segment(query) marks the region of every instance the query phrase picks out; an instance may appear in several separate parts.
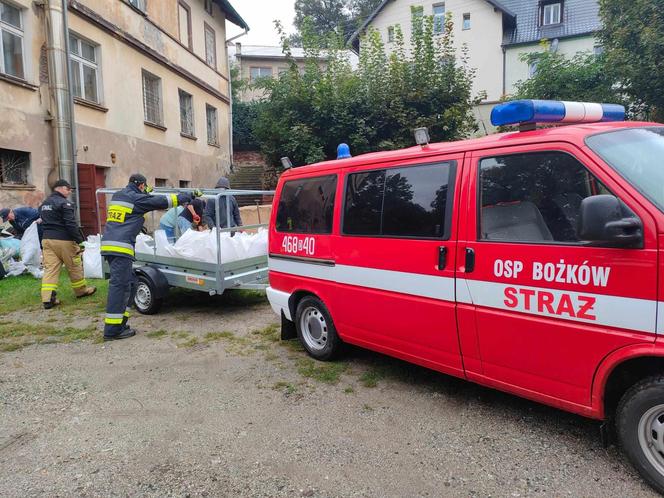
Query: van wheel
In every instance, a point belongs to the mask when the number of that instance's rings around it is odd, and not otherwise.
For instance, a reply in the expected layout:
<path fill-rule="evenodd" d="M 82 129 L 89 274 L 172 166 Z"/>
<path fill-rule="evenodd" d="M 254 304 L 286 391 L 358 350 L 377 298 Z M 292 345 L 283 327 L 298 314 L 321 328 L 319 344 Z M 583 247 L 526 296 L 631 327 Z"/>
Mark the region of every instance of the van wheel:
<path fill-rule="evenodd" d="M 619 440 L 624 451 L 636 469 L 648 483 L 660 493 L 664 493 L 664 376 L 655 376 L 643 380 L 629 389 L 622 398 L 618 407 L 616 424 Z"/>
<path fill-rule="evenodd" d="M 149 315 L 157 313 L 161 307 L 163 300 L 155 297 L 156 293 L 155 286 L 151 279 L 150 279 L 142 275 L 138 277 L 134 299 L 134 303 L 137 309 L 140 313 Z"/>
<path fill-rule="evenodd" d="M 318 298 L 311 296 L 307 296 L 302 299 L 297 306 L 296 315 L 296 327 L 298 338 L 308 353 L 316 359 L 325 361 L 333 359 L 340 351 L 343 343 L 338 336 L 330 315 L 326 307 Z"/>

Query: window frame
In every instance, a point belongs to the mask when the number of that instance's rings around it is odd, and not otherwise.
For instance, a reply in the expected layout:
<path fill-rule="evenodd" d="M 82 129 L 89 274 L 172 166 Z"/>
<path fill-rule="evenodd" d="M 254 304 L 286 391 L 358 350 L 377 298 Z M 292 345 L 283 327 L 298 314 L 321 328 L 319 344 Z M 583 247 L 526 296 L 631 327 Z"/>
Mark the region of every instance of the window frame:
<path fill-rule="evenodd" d="M 433 27 L 433 34 L 436 35 L 444 34 L 445 30 L 445 19 L 447 11 L 445 2 L 440 2 L 432 5 Z M 435 9 L 442 6 L 443 10 L 442 14 L 436 14 Z M 437 21 L 437 17 L 441 18 L 439 23 Z M 440 26 L 439 31 L 436 27 Z"/>
<path fill-rule="evenodd" d="M 343 185 L 341 207 L 341 213 L 339 219 L 339 234 L 343 237 L 375 238 L 386 239 L 423 240 L 448 241 L 451 237 L 452 221 L 457 183 L 457 174 L 459 166 L 459 160 L 450 158 L 411 164 L 393 164 L 388 166 L 365 168 L 361 168 L 350 171 L 348 170 L 344 171 Z M 392 169 L 404 169 L 425 166 L 443 165 L 444 164 L 449 164 L 448 191 L 445 208 L 443 233 L 441 237 L 429 237 L 394 235 L 384 235 L 380 234 L 376 235 L 349 234 L 344 231 L 344 223 L 346 212 L 346 206 L 348 183 L 350 176 L 354 174 L 368 173 L 378 171 L 383 171 L 387 172 Z M 381 218 L 382 214 L 383 205 L 381 209 Z"/>
<path fill-rule="evenodd" d="M 214 29 L 206 22 L 204 22 L 204 34 L 205 56 L 206 62 L 208 66 L 216 70 L 218 69 L 217 56 L 216 33 Z M 208 57 L 210 54 L 208 53 L 207 36 L 210 32 L 212 36 L 212 54 L 213 64 L 208 63 Z"/>
<path fill-rule="evenodd" d="M 394 43 L 395 41 L 395 26 L 388 26 L 387 31 L 387 42 L 390 43 Z"/>
<path fill-rule="evenodd" d="M 163 97 L 163 89 L 162 78 L 142 68 L 142 90 L 144 113 L 144 123 L 160 127 L 164 127 Z M 155 122 L 148 119 L 148 110 L 146 98 L 145 81 L 146 77 L 157 84 L 158 104 L 158 112 L 159 122 Z"/>
<path fill-rule="evenodd" d="M 548 0 L 540 3 L 540 8 L 539 23 L 540 27 L 556 26 L 563 23 L 563 0 Z M 558 5 L 558 18 L 557 22 L 545 23 L 547 7 L 552 7 L 556 5 Z"/>
<path fill-rule="evenodd" d="M 573 242 L 550 240 L 525 241 L 486 239 L 482 238 L 482 214 L 481 216 L 482 203 L 481 162 L 487 159 L 534 154 L 542 154 L 551 153 L 567 155 L 576 161 L 590 174 L 603 185 L 610 194 L 614 196 L 623 204 L 631 210 L 635 212 L 635 216 L 640 219 L 638 215 L 621 196 L 617 195 L 604 180 L 603 180 L 583 161 L 576 155 L 566 150 L 545 148 L 546 149 L 538 149 L 503 151 L 494 154 L 474 156 L 473 160 L 476 170 L 475 176 L 476 188 L 476 204 L 475 208 L 476 224 L 476 242 L 480 243 L 499 244 L 507 244 L 559 246 L 597 248 L 596 243 L 580 241 Z"/>
<path fill-rule="evenodd" d="M 211 16 L 213 16 L 213 0 L 204 0 L 204 9 L 207 14 Z"/>
<path fill-rule="evenodd" d="M 1 74 L 10 78 L 15 78 L 26 82 L 26 52 L 25 33 L 24 8 L 21 7 L 6 1 L 0 0 L 0 4 L 4 4 L 19 11 L 19 17 L 20 29 L 0 19 L 0 72 Z M 21 47 L 21 56 L 22 76 L 17 76 L 6 72 L 4 57 L 4 43 L 2 35 L 3 30 L 20 39 Z"/>
<path fill-rule="evenodd" d="M 462 14 L 462 31 L 466 31 L 470 30 L 472 26 L 471 21 L 471 13 L 467 12 Z M 466 25 L 466 21 L 468 22 L 467 27 Z"/>
<path fill-rule="evenodd" d="M 250 66 L 249 69 L 249 81 L 253 83 L 254 82 L 258 79 L 263 78 L 274 77 L 274 72 L 272 67 L 268 66 Z M 270 75 L 268 76 L 259 76 L 255 78 L 251 75 L 252 69 L 269 69 L 270 71 Z"/>
<path fill-rule="evenodd" d="M 79 65 L 79 76 L 81 95 L 80 97 L 75 95 L 76 98 L 99 105 L 103 104 L 103 89 L 101 79 L 101 73 L 100 69 L 101 63 L 100 51 L 101 47 L 100 44 L 91 41 L 70 30 L 69 34 L 70 40 L 73 38 L 77 41 L 77 48 L 79 55 L 73 54 L 70 42 L 69 51 L 70 49 L 69 57 Z M 87 66 L 95 70 L 96 75 L 95 82 L 97 96 L 97 100 L 88 99 L 85 95 L 85 87 L 83 66 Z M 92 62 L 82 56 L 81 43 L 85 43 L 93 48 L 95 56 L 95 62 Z"/>
<path fill-rule="evenodd" d="M 0 148 L 0 187 L 8 188 L 23 188 L 32 186 L 30 179 L 30 175 L 32 154 L 30 152 L 13 149 L 4 148 Z M 25 183 L 20 183 L 5 181 L 4 174 L 3 157 L 5 152 L 25 154 Z"/>
<path fill-rule="evenodd" d="M 210 104 L 206 103 L 206 127 L 207 141 L 208 145 L 215 146 L 220 146 L 219 135 L 219 126 L 218 109 Z M 209 125 L 209 121 L 208 110 L 211 109 L 214 111 L 215 121 L 215 131 L 214 142 L 210 142 Z"/>
<path fill-rule="evenodd" d="M 180 132 L 182 136 L 189 138 L 196 138 L 195 114 L 194 110 L 195 110 L 194 104 L 193 95 L 186 91 L 178 87 L 178 98 L 180 121 Z M 188 97 L 188 100 L 190 104 L 191 116 L 191 133 L 189 133 L 183 129 L 183 125 L 182 100 L 183 95 Z"/>
<path fill-rule="evenodd" d="M 330 172 L 319 172 L 322 174 L 317 174 L 310 176 L 304 176 L 286 179 L 280 188 L 279 195 L 279 201 L 281 201 L 285 185 L 289 182 L 308 181 L 334 177 L 335 183 L 334 193 L 335 199 L 332 208 L 332 218 L 329 232 L 312 232 L 290 231 L 282 231 L 277 228 L 276 224 L 276 220 L 279 213 L 279 203 L 277 203 L 277 207 L 275 213 L 275 221 L 274 228 L 275 232 L 282 234 L 293 235 L 318 236 L 329 236 L 334 235 L 335 231 L 336 207 L 339 184 L 340 171 L 334 171 Z"/>
<path fill-rule="evenodd" d="M 183 45 L 187 47 L 190 51 L 193 50 L 192 20 L 191 7 L 183 0 L 178 0 L 178 41 Z M 180 6 L 187 12 L 187 22 L 188 36 L 187 38 L 188 42 L 186 46 L 182 41 L 182 37 L 181 28 L 182 24 L 180 16 Z"/>

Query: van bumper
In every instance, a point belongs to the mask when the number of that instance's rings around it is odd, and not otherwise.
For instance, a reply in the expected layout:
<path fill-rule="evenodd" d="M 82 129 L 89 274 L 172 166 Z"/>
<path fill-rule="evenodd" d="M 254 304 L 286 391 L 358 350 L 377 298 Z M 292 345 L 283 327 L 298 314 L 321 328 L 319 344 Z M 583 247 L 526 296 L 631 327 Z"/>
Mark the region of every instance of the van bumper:
<path fill-rule="evenodd" d="M 271 287 L 267 287 L 266 292 L 268 299 L 272 308 L 277 315 L 281 316 L 283 311 L 285 318 L 291 321 L 293 320 L 291 314 L 289 306 L 289 300 L 292 294 L 278 290 Z"/>

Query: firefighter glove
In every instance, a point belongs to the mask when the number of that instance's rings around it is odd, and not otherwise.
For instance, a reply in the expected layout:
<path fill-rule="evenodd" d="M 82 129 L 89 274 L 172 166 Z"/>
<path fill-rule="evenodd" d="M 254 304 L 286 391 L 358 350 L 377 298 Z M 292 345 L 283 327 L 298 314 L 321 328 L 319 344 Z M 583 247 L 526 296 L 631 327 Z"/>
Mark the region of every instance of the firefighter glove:
<path fill-rule="evenodd" d="M 204 195 L 202 191 L 199 189 L 195 189 L 192 193 L 194 197 L 202 197 Z"/>

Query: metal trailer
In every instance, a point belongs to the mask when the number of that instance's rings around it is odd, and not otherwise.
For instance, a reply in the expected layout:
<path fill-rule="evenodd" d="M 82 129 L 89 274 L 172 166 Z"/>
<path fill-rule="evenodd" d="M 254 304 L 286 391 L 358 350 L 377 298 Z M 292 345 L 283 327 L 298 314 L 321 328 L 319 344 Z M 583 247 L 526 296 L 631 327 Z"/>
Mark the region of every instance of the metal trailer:
<path fill-rule="evenodd" d="M 220 229 L 216 230 L 217 263 L 211 263 L 157 255 L 156 243 L 153 243 L 153 254 L 136 253 L 134 265 L 137 281 L 134 302 L 136 309 L 142 314 L 154 314 L 158 312 L 171 287 L 185 288 L 205 292 L 211 295 L 220 295 L 228 289 L 266 290 L 268 277 L 268 262 L 267 255 L 242 259 L 227 263 L 222 263 L 221 245 L 221 233 L 267 227 L 269 219 L 259 224 Z M 274 196 L 274 191 L 197 189 L 203 192 L 203 198 L 215 201 L 216 225 L 220 225 L 220 198 L 232 196 L 237 197 L 253 195 Z M 195 189 L 155 188 L 151 195 L 163 195 L 186 192 L 190 193 Z M 96 190 L 97 212 L 101 227 L 101 215 L 99 207 L 99 195 L 113 194 L 122 189 L 103 188 Z M 232 219 L 230 202 L 226 202 L 226 220 Z M 104 273 L 108 279 L 108 267 L 104 261 Z M 154 226 L 154 210 L 151 218 Z M 180 235 L 176 223 L 176 235 Z"/>

